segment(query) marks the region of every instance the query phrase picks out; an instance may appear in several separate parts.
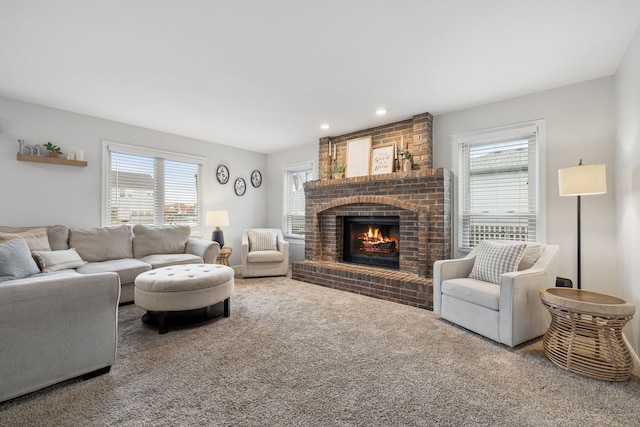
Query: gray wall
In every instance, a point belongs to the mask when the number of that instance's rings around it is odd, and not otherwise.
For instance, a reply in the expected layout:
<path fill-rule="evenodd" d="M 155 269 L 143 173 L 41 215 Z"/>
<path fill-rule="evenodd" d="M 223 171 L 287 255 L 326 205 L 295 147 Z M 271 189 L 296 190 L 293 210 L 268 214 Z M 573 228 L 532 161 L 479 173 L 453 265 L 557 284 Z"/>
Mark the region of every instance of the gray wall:
<path fill-rule="evenodd" d="M 267 176 L 267 155 L 183 137 L 0 97 L 0 187 L 2 191 L 2 208 L 0 212 L 0 224 L 12 226 L 63 224 L 75 227 L 101 227 L 102 191 L 102 140 L 154 148 L 206 157 L 204 169 L 204 210 L 229 210 L 230 225 L 224 228 L 226 246 L 231 246 L 234 252 L 230 260 L 231 264 L 239 264 L 241 232 L 243 228 L 267 225 L 264 211 L 270 184 L 267 178 L 258 190 L 251 186 L 249 178 L 252 170 L 257 169 Z M 19 137 L 29 144 L 42 144 L 51 141 L 69 151 L 83 148 L 88 166 L 84 168 L 16 161 Z M 215 177 L 215 169 L 222 162 L 229 167 L 231 176 L 230 183 L 220 186 Z M 239 198 L 233 191 L 233 179 L 243 177 L 248 184 L 246 194 Z M 203 232 L 204 238 L 210 238 L 212 227 L 206 227 Z"/>
<path fill-rule="evenodd" d="M 586 164 L 603 163 L 607 165 L 608 192 L 604 195 L 582 197 L 582 289 L 613 293 L 617 275 L 614 172 L 615 168 L 615 127 L 613 77 L 607 77 L 497 102 L 434 117 L 434 165 L 448 168 L 456 172 L 456 152 L 452 135 L 540 119 L 544 119 L 546 123 L 546 138 L 540 160 L 545 170 L 541 178 L 542 198 L 546 220 L 546 234 L 539 240 L 560 246 L 559 276 L 569 278 L 575 283 L 577 267 L 577 246 L 576 197 L 559 197 L 557 171 L 561 168 L 577 165 L 581 158 Z"/>
<path fill-rule="evenodd" d="M 617 240 L 618 246 L 618 280 L 613 283 L 611 292 L 629 298 L 636 303 L 636 313 L 625 329 L 625 334 L 636 354 L 636 362 L 640 363 L 637 357 L 640 353 L 640 265 L 638 261 L 640 254 L 640 77 L 640 26 L 629 46 L 615 78 L 615 87 L 617 106 L 616 165 L 615 171 Z"/>

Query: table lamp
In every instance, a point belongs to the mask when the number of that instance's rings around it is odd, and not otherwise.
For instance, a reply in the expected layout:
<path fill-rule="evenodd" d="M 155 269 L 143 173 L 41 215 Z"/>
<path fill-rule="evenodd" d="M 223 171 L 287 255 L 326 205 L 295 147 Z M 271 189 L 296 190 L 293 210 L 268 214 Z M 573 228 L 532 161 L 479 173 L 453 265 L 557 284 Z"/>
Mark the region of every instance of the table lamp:
<path fill-rule="evenodd" d="M 581 159 L 578 166 L 561 169 L 558 170 L 559 188 L 559 192 L 560 196 L 577 196 L 577 289 L 581 289 L 581 196 L 602 194 L 606 193 L 606 167 L 604 164 L 592 165 L 583 165 Z"/>
<path fill-rule="evenodd" d="M 224 237 L 223 232 L 220 227 L 229 225 L 229 220 L 228 211 L 224 210 L 220 210 L 216 211 L 207 211 L 206 224 L 208 227 L 215 226 L 215 228 L 212 234 L 212 241 L 218 242 L 221 248 L 224 246 Z"/>

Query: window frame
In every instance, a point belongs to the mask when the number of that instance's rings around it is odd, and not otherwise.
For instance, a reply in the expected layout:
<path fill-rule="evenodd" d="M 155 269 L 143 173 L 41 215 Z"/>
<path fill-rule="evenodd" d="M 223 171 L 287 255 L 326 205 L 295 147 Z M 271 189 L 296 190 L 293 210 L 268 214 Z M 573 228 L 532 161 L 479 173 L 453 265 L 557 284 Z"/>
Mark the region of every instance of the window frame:
<path fill-rule="evenodd" d="M 288 177 L 288 173 L 309 171 L 310 175 L 309 181 L 313 180 L 315 175 L 315 162 L 312 160 L 283 165 L 282 170 L 282 185 L 283 209 L 281 218 L 283 234 L 286 239 L 296 239 L 305 240 L 305 234 L 292 234 L 287 227 L 287 222 L 289 198 L 290 193 L 288 187 L 289 182 Z M 306 208 L 306 198 L 305 200 L 305 210 Z M 302 213 L 306 215 L 306 211 Z"/>
<path fill-rule="evenodd" d="M 111 151 L 123 154 L 137 156 L 153 158 L 159 158 L 170 161 L 196 164 L 198 167 L 198 174 L 200 178 L 201 185 L 199 185 L 197 190 L 198 208 L 198 226 L 191 229 L 191 237 L 202 237 L 204 230 L 204 184 L 204 168 L 206 161 L 205 157 L 182 153 L 145 147 L 129 144 L 103 140 L 102 145 L 102 193 L 101 222 L 103 227 L 110 226 L 109 221 L 110 216 L 109 207 L 110 190 L 109 183 L 109 179 Z"/>
<path fill-rule="evenodd" d="M 455 156 L 454 168 L 457 182 L 455 188 L 459 196 L 452 198 L 456 205 L 453 210 L 455 217 L 453 222 L 454 226 L 453 252 L 455 257 L 462 257 L 469 253 L 473 248 L 463 247 L 462 225 L 464 202 L 463 185 L 464 185 L 462 173 L 463 166 L 462 151 L 463 144 L 480 144 L 512 136 L 521 135 L 533 130 L 536 134 L 536 170 L 534 174 L 536 180 L 535 201 L 537 207 L 536 218 L 536 242 L 546 242 L 546 119 L 539 119 L 525 122 L 453 135 L 453 143 L 455 147 Z"/>

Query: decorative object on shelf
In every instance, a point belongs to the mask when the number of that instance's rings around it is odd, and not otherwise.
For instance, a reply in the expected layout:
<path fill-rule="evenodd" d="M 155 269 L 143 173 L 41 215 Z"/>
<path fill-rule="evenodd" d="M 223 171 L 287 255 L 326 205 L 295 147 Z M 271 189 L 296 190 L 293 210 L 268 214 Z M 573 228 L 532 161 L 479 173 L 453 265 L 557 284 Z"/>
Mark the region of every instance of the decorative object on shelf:
<path fill-rule="evenodd" d="M 366 176 L 370 174 L 371 156 L 371 146 L 372 140 L 371 136 L 366 136 L 368 137 L 359 138 L 347 141 L 347 163 L 346 176 L 349 177 Z"/>
<path fill-rule="evenodd" d="M 224 235 L 221 226 L 229 226 L 229 218 L 228 211 L 224 210 L 218 210 L 216 211 L 208 211 L 206 218 L 206 225 L 209 227 L 216 226 L 212 234 L 212 241 L 218 242 L 221 248 L 224 246 Z"/>
<path fill-rule="evenodd" d="M 372 175 L 382 174 L 389 173 L 393 172 L 394 160 L 394 146 L 388 145 L 390 146 L 379 147 L 373 149 L 373 154 L 371 167 L 371 171 Z"/>
<path fill-rule="evenodd" d="M 409 149 L 401 148 L 398 151 L 398 155 L 401 161 L 400 163 L 402 164 L 402 169 L 404 172 L 408 172 L 412 170 L 412 165 L 413 167 L 412 160 L 412 154 L 407 150 Z"/>
<path fill-rule="evenodd" d="M 344 178 L 345 169 L 345 165 L 338 163 L 336 163 L 331 166 L 331 174 L 333 179 L 339 179 Z"/>
<path fill-rule="evenodd" d="M 33 146 L 26 144 L 25 143 L 23 139 L 18 139 L 19 147 L 19 154 L 31 155 L 35 154 Z"/>
<path fill-rule="evenodd" d="M 257 188 L 261 186 L 262 182 L 262 176 L 260 172 L 261 171 L 255 170 L 251 172 L 251 183 L 254 188 Z"/>
<path fill-rule="evenodd" d="M 229 180 L 229 172 L 228 168 L 224 165 L 219 165 L 217 168 L 216 173 L 216 177 L 219 183 L 222 184 L 226 184 Z"/>
<path fill-rule="evenodd" d="M 606 165 L 602 164 L 592 165 L 583 165 L 581 158 L 578 166 L 561 169 L 558 170 L 559 188 L 559 196 L 577 196 L 577 289 L 581 289 L 581 196 L 603 194 L 607 193 L 606 180 Z"/>
<path fill-rule="evenodd" d="M 81 149 L 77 149 L 76 152 L 75 159 L 79 161 L 84 161 L 84 151 Z"/>
<path fill-rule="evenodd" d="M 46 142 L 48 143 L 44 144 L 44 148 L 47 149 L 50 157 L 57 158 L 62 154 L 62 151 L 60 147 L 50 142 Z"/>
<path fill-rule="evenodd" d="M 234 186 L 234 190 L 237 196 L 241 196 L 245 194 L 246 190 L 246 184 L 244 179 L 242 178 L 237 178 L 235 181 Z"/>

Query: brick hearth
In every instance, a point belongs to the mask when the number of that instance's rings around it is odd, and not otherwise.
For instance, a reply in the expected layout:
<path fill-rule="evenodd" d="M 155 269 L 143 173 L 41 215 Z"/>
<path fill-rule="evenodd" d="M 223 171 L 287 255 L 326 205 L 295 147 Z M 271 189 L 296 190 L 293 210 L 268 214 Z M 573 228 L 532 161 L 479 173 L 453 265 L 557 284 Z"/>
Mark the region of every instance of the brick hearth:
<path fill-rule="evenodd" d="M 451 248 L 450 214 L 451 174 L 443 169 L 432 169 L 432 157 L 431 114 L 425 113 L 408 120 L 333 138 L 323 138 L 320 142 L 320 181 L 305 183 L 306 215 L 305 260 L 292 264 L 292 278 L 316 284 L 428 309 L 432 309 L 432 267 L 436 260 L 450 258 Z M 400 270 L 377 268 L 342 262 L 343 223 L 341 219 L 346 216 L 398 216 L 400 220 Z M 401 138 L 412 152 L 416 161 L 412 171 L 338 179 L 329 179 L 328 141 L 346 155 L 346 141 L 371 134 L 373 148 L 400 142 Z"/>

